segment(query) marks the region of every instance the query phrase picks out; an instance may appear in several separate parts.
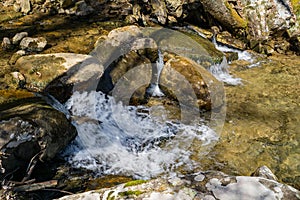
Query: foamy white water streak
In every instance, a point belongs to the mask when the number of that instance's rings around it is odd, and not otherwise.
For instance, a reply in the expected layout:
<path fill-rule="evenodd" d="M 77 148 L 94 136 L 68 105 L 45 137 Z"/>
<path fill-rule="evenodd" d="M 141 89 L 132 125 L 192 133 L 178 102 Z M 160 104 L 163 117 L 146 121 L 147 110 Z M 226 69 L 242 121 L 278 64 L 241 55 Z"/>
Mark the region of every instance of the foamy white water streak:
<path fill-rule="evenodd" d="M 163 123 L 158 121 L 146 114 L 139 114 L 137 107 L 125 107 L 120 103 L 116 103 L 112 97 L 108 97 L 100 92 L 93 91 L 80 93 L 75 92 L 66 104 L 73 116 L 74 122 L 78 132 L 78 136 L 75 143 L 70 146 L 64 154 L 70 163 L 75 167 L 81 167 L 93 170 L 101 174 L 119 174 L 133 176 L 141 178 L 147 178 L 154 177 L 163 173 L 170 173 L 175 172 L 178 167 L 183 167 L 186 169 L 191 169 L 200 164 L 190 159 L 191 152 L 189 150 L 190 145 L 196 140 L 201 142 L 204 147 L 218 140 L 218 135 L 208 127 L 200 124 L 190 125 L 185 125 L 178 122 L 173 122 L 167 121 Z"/>
<path fill-rule="evenodd" d="M 240 78 L 233 77 L 229 72 L 229 65 L 228 65 L 226 57 L 224 55 L 222 62 L 219 64 L 215 64 L 210 67 L 210 70 L 213 75 L 220 81 L 221 81 L 230 85 L 238 85 L 242 84 L 242 79 Z"/>

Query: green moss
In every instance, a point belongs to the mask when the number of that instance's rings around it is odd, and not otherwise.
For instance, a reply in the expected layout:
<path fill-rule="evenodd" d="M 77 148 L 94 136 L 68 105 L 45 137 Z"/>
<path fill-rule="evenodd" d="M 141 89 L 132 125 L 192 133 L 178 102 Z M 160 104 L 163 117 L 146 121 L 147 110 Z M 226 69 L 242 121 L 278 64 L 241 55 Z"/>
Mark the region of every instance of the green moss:
<path fill-rule="evenodd" d="M 296 15 L 299 16 L 300 14 L 300 5 L 299 0 L 291 0 L 291 3 L 293 8 Z"/>
<path fill-rule="evenodd" d="M 107 200 L 114 200 L 116 198 L 114 196 L 110 196 L 114 193 L 114 191 L 110 191 L 108 194 L 108 196 Z"/>
<path fill-rule="evenodd" d="M 130 196 L 138 196 L 144 193 L 143 191 L 135 190 L 137 191 L 128 190 L 130 191 L 120 192 L 119 195 L 123 197 Z"/>
<path fill-rule="evenodd" d="M 135 180 L 133 181 L 127 182 L 124 187 L 128 187 L 142 184 L 148 182 L 145 180 Z"/>
<path fill-rule="evenodd" d="M 226 1 L 225 2 L 224 1 L 225 5 L 229 10 L 231 14 L 231 15 L 237 23 L 237 26 L 241 28 L 247 28 L 247 21 L 242 18 L 230 4 Z"/>

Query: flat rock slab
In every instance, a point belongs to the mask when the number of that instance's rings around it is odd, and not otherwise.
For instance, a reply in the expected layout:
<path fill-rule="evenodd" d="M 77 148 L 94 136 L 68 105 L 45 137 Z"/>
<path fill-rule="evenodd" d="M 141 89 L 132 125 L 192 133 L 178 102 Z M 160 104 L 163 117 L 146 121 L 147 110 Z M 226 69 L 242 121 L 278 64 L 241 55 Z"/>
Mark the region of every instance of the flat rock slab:
<path fill-rule="evenodd" d="M 37 92 L 41 92 L 46 91 L 59 99 L 66 98 L 69 96 L 63 96 L 70 93 L 74 90 L 79 90 L 75 88 L 80 88 L 83 90 L 92 89 L 94 88 L 89 88 L 88 83 L 90 81 L 97 81 L 97 77 L 99 79 L 103 72 L 103 66 L 99 64 L 99 61 L 95 58 L 89 55 L 69 53 L 56 53 L 54 54 L 45 54 L 24 56 L 18 59 L 15 65 L 16 69 L 24 76 L 25 80 L 24 87 L 30 91 Z M 13 82 L 19 84 L 19 80 Z M 82 83 L 86 83 L 83 87 Z M 90 84 L 93 85 L 98 85 L 96 84 Z"/>
<path fill-rule="evenodd" d="M 229 176 L 223 173 L 214 171 L 210 171 L 206 172 L 202 172 L 182 178 L 175 178 L 167 180 L 160 178 L 148 181 L 134 181 L 119 185 L 115 187 L 102 189 L 63 197 L 58 200 L 62 200 L 93 199 L 93 200 L 102 199 L 130 199 L 153 200 L 224 200 L 238 200 L 245 199 L 258 200 L 262 199 L 266 200 L 289 199 L 299 200 L 300 196 L 300 192 L 297 190 L 287 185 L 282 184 L 275 181 L 260 177 L 234 176 Z"/>

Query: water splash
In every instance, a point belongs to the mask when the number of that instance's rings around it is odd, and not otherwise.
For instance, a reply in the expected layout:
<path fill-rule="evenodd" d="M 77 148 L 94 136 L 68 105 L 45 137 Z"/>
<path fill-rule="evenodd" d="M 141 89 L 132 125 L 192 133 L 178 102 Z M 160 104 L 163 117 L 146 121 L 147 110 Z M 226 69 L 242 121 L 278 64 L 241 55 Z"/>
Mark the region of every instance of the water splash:
<path fill-rule="evenodd" d="M 229 69 L 229 65 L 228 65 L 226 57 L 224 55 L 222 62 L 219 64 L 215 64 L 211 66 L 209 70 L 210 70 L 213 75 L 220 81 L 221 81 L 230 85 L 238 85 L 242 84 L 242 79 L 240 78 L 236 78 L 231 75 L 230 76 Z"/>
<path fill-rule="evenodd" d="M 224 52 L 233 52 L 238 54 L 238 58 L 239 60 L 243 60 L 248 61 L 248 62 L 253 63 L 255 60 L 251 54 L 249 52 L 240 50 L 239 49 L 231 48 L 227 46 L 218 44 L 216 40 L 215 35 L 212 40 L 212 41 L 215 46 L 217 50 Z"/>
<path fill-rule="evenodd" d="M 217 134 L 208 127 L 202 124 L 189 125 L 185 125 L 179 122 L 173 122 L 169 121 L 161 122 L 155 121 L 150 115 L 142 114 L 139 110 L 144 108 L 138 107 L 124 106 L 120 103 L 116 103 L 112 97 L 108 97 L 102 93 L 93 91 L 89 93 L 85 92 L 81 93 L 75 92 L 66 104 L 67 108 L 71 111 L 78 133 L 76 140 L 64 153 L 67 159 L 74 167 L 90 169 L 100 174 L 118 174 L 132 176 L 139 178 L 149 178 L 166 173 L 173 173 L 179 168 L 193 169 L 201 164 L 190 158 L 193 153 L 190 149 L 191 145 L 196 141 L 200 142 L 203 147 L 208 146 L 219 139 Z"/>
<path fill-rule="evenodd" d="M 164 58 L 163 54 L 159 49 L 158 51 L 158 60 L 156 62 L 156 68 L 157 72 L 155 82 L 151 84 L 151 85 L 147 92 L 151 94 L 151 96 L 156 97 L 160 97 L 164 96 L 164 94 L 161 90 L 159 86 L 159 81 L 162 69 L 163 69 L 164 65 L 164 63 L 163 58 Z"/>

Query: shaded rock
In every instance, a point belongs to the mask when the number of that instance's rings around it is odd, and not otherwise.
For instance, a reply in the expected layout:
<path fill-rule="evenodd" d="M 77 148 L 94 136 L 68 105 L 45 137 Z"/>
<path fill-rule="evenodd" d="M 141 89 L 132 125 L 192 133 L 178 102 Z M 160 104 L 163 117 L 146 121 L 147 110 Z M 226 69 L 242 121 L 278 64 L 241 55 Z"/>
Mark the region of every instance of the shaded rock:
<path fill-rule="evenodd" d="M 85 1 L 83 0 L 81 1 L 79 1 L 75 3 L 75 14 L 79 16 L 85 16 L 92 13 L 94 10 L 91 6 L 87 5 Z"/>
<path fill-rule="evenodd" d="M 24 87 L 31 91 L 40 92 L 44 91 L 48 92 L 59 99 L 59 100 L 66 99 L 69 97 L 73 90 L 83 90 L 96 89 L 89 85 L 94 85 L 97 83 L 93 83 L 102 75 L 103 68 L 96 59 L 91 56 L 82 54 L 62 53 L 58 53 L 56 54 L 45 54 L 25 56 L 17 60 L 15 67 L 25 78 L 25 82 Z"/>
<path fill-rule="evenodd" d="M 2 42 L 1 45 L 2 49 L 5 50 L 9 50 L 13 48 L 13 47 L 9 38 L 5 37 L 4 37 Z"/>
<path fill-rule="evenodd" d="M 31 51 L 36 52 L 43 51 L 43 50 L 47 44 L 47 40 L 46 39 L 42 37 L 34 38 L 28 37 L 26 37 L 22 39 L 20 43 L 20 48 L 27 51 Z"/>
<path fill-rule="evenodd" d="M 61 7 L 64 8 L 66 8 L 73 5 L 73 1 L 71 0 L 60 0 L 59 2 Z"/>
<path fill-rule="evenodd" d="M 22 99 L 5 104 L 1 104 L 0 114 L 1 156 L 1 164 L 2 172 L 1 177 L 4 178 L 7 174 L 16 172 L 22 174 L 25 172 L 30 160 L 37 155 L 40 161 L 50 161 L 58 153 L 65 148 L 68 143 L 75 138 L 77 133 L 75 128 L 65 116 L 64 114 L 54 109 L 43 100 L 34 96 L 33 98 Z"/>
<path fill-rule="evenodd" d="M 287 185 L 282 184 L 272 180 L 257 177 L 235 176 L 229 176 L 223 173 L 214 171 L 209 171 L 207 172 L 202 172 L 192 175 L 188 175 L 182 178 L 172 178 L 168 180 L 162 179 L 160 178 L 148 181 L 142 181 L 138 180 L 119 185 L 115 187 L 91 191 L 79 194 L 71 195 L 60 198 L 60 200 L 85 199 L 91 198 L 92 199 L 100 199 L 104 198 L 111 199 L 140 199 L 145 200 L 168 199 L 188 200 L 199 199 L 211 200 L 220 199 L 224 200 L 229 199 L 233 200 L 238 199 L 298 199 L 300 192 L 297 190 Z"/>
<path fill-rule="evenodd" d="M 26 32 L 19 32 L 21 33 L 17 33 L 12 39 L 12 43 L 15 45 L 18 45 L 21 41 L 22 39 L 28 36 L 28 33 Z"/>

